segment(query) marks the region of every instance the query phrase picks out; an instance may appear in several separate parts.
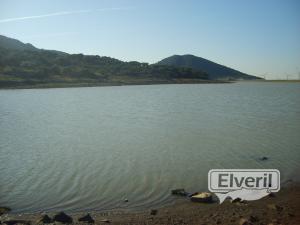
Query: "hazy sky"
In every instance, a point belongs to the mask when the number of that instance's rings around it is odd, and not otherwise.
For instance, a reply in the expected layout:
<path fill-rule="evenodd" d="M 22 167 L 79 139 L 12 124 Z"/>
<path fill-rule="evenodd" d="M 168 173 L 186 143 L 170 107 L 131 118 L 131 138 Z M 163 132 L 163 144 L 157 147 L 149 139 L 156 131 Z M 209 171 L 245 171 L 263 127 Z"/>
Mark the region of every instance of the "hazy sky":
<path fill-rule="evenodd" d="M 0 34 L 15 38 L 32 44 L 39 48 L 60 50 L 70 53 L 97 54 L 103 56 L 108 56 L 127 61 L 137 61 L 153 63 L 174 54 L 193 54 L 220 63 L 247 73 L 260 76 L 265 75 L 267 79 L 276 78 L 286 78 L 288 74 L 292 78 L 298 78 L 300 71 L 300 0 L 159 0 L 69 0 L 44 0 L 0 0 Z"/>

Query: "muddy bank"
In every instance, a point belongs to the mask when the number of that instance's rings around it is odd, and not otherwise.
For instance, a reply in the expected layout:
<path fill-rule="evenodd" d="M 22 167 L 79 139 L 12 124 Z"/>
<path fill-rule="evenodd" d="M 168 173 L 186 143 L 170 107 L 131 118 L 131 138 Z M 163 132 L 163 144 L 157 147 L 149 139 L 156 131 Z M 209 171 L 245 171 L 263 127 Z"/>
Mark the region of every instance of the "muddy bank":
<path fill-rule="evenodd" d="M 232 203 L 227 199 L 223 204 L 213 203 L 204 203 L 192 202 L 184 198 L 179 197 L 177 203 L 171 206 L 139 212 L 122 212 L 118 211 L 102 212 L 90 212 L 70 213 L 62 214 L 58 212 L 49 213 L 46 215 L 41 213 L 31 214 L 21 214 L 5 213 L 0 216 L 0 221 L 4 224 L 65 224 L 132 224 L 136 225 L 145 224 L 195 224 L 199 225 L 203 224 L 257 224 L 261 225 L 266 224 L 300 224 L 300 184 L 289 183 L 277 194 L 255 201 L 242 203 L 238 202 Z"/>

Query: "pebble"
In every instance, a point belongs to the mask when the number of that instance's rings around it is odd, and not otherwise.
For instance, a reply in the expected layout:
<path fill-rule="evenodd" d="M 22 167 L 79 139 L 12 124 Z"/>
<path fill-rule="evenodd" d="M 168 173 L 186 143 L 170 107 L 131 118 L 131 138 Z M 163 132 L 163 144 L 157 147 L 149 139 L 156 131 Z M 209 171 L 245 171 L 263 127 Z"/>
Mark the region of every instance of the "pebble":
<path fill-rule="evenodd" d="M 150 212 L 150 215 L 156 215 L 158 211 L 156 209 L 152 209 Z"/>

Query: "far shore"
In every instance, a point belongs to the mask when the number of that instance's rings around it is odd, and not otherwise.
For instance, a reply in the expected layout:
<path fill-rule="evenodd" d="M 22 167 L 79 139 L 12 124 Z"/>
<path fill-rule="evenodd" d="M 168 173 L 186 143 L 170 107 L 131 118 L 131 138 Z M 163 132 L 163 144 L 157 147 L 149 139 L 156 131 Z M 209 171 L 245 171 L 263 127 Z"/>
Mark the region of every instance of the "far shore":
<path fill-rule="evenodd" d="M 265 80 L 261 79 L 255 80 L 207 80 L 183 79 L 177 79 L 179 80 L 174 80 L 142 81 L 117 82 L 101 82 L 97 83 L 93 82 L 77 82 L 71 83 L 73 82 L 67 83 L 63 82 L 47 83 L 31 83 L 29 84 L 21 82 L 14 82 L 10 84 L 3 83 L 2 84 L 0 80 L 0 90 L 7 89 L 37 89 L 58 88 L 63 88 L 86 87 L 97 87 L 118 86 L 122 86 L 145 85 L 149 85 L 172 84 L 227 84 L 241 82 L 259 82 L 274 83 L 272 82 L 281 83 L 300 83 L 300 80 Z"/>
<path fill-rule="evenodd" d="M 300 224 L 300 183 L 289 182 L 283 187 L 279 193 L 276 193 L 256 201 L 242 202 L 237 202 L 233 203 L 228 200 L 221 204 L 216 203 L 199 203 L 191 202 L 186 198 L 175 197 L 179 200 L 173 205 L 155 209 L 138 212 L 125 211 L 118 211 L 114 210 L 107 212 L 101 212 L 97 211 L 89 213 L 95 224 L 129 224 L 133 225 L 168 224 L 193 224 L 197 225 L 206 224 L 235 224 L 239 225 L 254 224 L 267 225 L 274 224 Z M 43 224 L 40 220 L 45 217 L 45 213 L 21 214 L 8 213 L 0 216 L 0 223 L 7 224 Z M 88 212 L 71 213 L 66 212 L 73 220 L 72 224 L 89 224 L 85 222 L 80 222 L 77 220 Z M 56 213 L 52 211 L 46 215 L 53 218 Z M 11 221 L 12 223 L 6 222 L 4 221 Z M 61 224 L 56 222 L 55 224 Z"/>
<path fill-rule="evenodd" d="M 72 83 L 72 82 L 68 83 L 64 82 L 48 83 L 31 83 L 29 84 L 21 82 L 15 82 L 11 84 L 2 84 L 0 80 L 0 90 L 3 89 L 32 89 L 55 88 L 61 88 L 84 87 L 95 87 L 116 86 L 120 86 L 143 85 L 148 85 L 171 84 L 217 84 L 232 83 L 232 81 L 207 80 L 185 79 L 177 79 L 175 80 L 163 80 L 139 81 L 117 82 L 77 82 Z"/>

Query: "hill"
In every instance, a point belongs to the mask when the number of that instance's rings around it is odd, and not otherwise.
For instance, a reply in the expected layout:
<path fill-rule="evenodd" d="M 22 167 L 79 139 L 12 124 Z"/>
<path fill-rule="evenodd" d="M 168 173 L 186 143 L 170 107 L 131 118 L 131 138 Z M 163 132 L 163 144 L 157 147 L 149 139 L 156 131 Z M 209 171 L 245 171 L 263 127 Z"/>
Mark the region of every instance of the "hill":
<path fill-rule="evenodd" d="M 157 65 L 166 65 L 179 67 L 184 68 L 191 68 L 197 70 L 206 72 L 209 76 L 210 79 L 219 80 L 244 80 L 261 79 L 261 78 L 249 75 L 233 69 L 216 63 L 203 58 L 192 55 L 174 55 L 172 56 L 164 59 L 158 62 Z"/>
<path fill-rule="evenodd" d="M 208 78 L 207 73 L 189 68 L 181 68 L 165 65 L 149 65 L 148 63 L 130 62 L 125 62 L 109 57 L 94 55 L 72 54 L 51 50 L 47 50 L 39 49 L 30 44 L 25 44 L 17 40 L 5 37 L 0 35 L 0 87 L 4 88 L 11 87 L 47 87 L 84 86 L 107 85 L 140 84 L 169 83 L 192 83 L 211 82 Z"/>
<path fill-rule="evenodd" d="M 25 44 L 20 41 L 1 35 L 0 36 L 0 47 L 3 47 L 8 49 L 19 50 L 30 50 L 34 51 L 35 50 L 39 50 L 36 48 L 32 45 L 28 43 L 29 44 Z"/>

